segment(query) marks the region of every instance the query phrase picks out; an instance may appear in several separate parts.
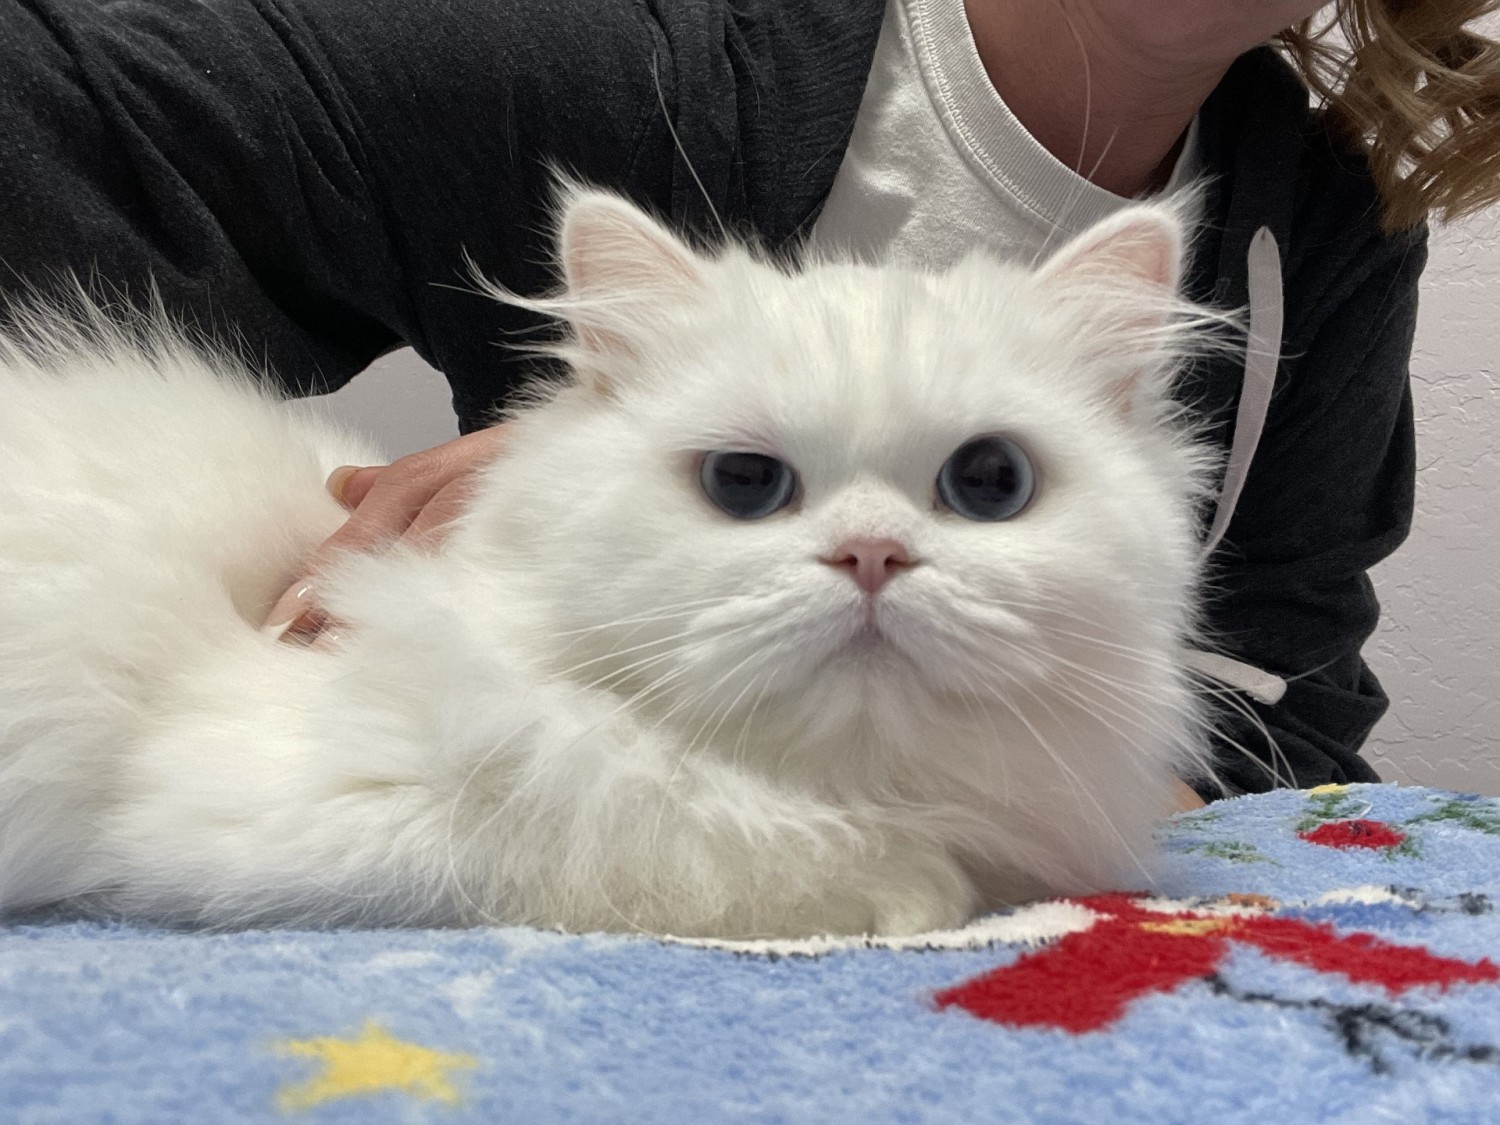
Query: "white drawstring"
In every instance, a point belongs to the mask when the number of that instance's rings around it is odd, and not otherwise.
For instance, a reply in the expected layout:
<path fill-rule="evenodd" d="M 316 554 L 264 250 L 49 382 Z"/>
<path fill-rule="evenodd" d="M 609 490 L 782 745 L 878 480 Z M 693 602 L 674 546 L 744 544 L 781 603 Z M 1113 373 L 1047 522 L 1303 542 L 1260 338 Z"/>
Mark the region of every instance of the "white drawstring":
<path fill-rule="evenodd" d="M 1234 436 L 1212 524 L 1199 557 L 1205 561 L 1223 538 L 1241 494 L 1264 427 L 1279 364 L 1284 323 L 1284 296 L 1279 250 L 1273 233 L 1262 226 L 1253 237 L 1247 257 L 1249 325 L 1243 383 L 1236 416 Z M 1190 650 L 1185 656 L 1188 667 L 1269 705 L 1278 702 L 1287 691 L 1284 679 L 1221 654 Z"/>
<path fill-rule="evenodd" d="M 1243 383 L 1235 421 L 1235 432 L 1212 525 L 1200 555 L 1205 560 L 1223 538 L 1241 494 L 1263 430 L 1279 364 L 1283 327 L 1283 300 L 1281 266 L 1276 240 L 1270 229 L 1261 226 L 1252 240 L 1248 255 L 1249 325 Z"/>

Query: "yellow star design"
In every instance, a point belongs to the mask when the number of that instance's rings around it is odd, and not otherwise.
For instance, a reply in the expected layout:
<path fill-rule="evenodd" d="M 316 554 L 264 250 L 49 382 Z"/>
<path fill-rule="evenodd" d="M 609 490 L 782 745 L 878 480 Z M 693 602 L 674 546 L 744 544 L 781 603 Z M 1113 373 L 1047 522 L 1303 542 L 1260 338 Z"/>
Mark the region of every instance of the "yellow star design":
<path fill-rule="evenodd" d="M 394 1090 L 419 1098 L 457 1104 L 461 1097 L 447 1075 L 451 1070 L 476 1068 L 477 1062 L 471 1055 L 446 1053 L 396 1039 L 373 1021 L 367 1021 L 358 1039 L 327 1037 L 283 1041 L 275 1048 L 280 1055 L 319 1060 L 324 1070 L 302 1084 L 284 1087 L 278 1096 L 278 1106 L 284 1110 L 306 1109 L 334 1099 Z"/>
<path fill-rule="evenodd" d="M 1238 919 L 1231 917 L 1172 919 L 1161 922 L 1142 922 L 1138 924 L 1140 929 L 1151 932 L 1185 936 L 1199 936 L 1233 929 L 1238 923 Z"/>

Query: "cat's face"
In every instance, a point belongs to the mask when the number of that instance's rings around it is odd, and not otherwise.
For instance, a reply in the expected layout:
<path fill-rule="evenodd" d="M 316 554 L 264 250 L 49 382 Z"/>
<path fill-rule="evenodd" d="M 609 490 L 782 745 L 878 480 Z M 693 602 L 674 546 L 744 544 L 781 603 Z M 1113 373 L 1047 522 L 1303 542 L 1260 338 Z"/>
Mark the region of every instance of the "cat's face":
<path fill-rule="evenodd" d="M 941 277 L 893 267 L 822 265 L 788 277 L 738 252 L 702 259 L 609 197 L 581 196 L 564 225 L 572 294 L 600 304 L 574 309 L 581 383 L 521 423 L 516 458 L 497 478 L 517 516 L 499 530 L 533 567 L 560 634 L 559 664 L 628 693 L 644 692 L 707 723 L 792 697 L 809 713 L 884 700 L 919 707 L 922 696 L 990 699 L 1083 671 L 1119 677 L 1132 649 L 1170 649 L 1187 625 L 1195 548 L 1190 506 L 1198 465 L 1188 445 L 1163 424 L 1163 301 L 1175 278 L 1178 233 L 1169 216 L 1149 212 L 1065 251 L 1042 276 L 975 258 Z M 1101 311 L 1098 302 L 1123 303 L 1134 288 L 1136 306 Z"/>

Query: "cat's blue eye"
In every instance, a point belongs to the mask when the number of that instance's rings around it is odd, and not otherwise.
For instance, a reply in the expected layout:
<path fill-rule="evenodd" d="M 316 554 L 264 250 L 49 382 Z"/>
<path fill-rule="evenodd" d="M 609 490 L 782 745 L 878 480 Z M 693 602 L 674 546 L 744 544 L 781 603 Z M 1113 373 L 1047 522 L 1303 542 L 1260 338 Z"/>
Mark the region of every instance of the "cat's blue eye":
<path fill-rule="evenodd" d="M 722 451 L 705 454 L 699 473 L 701 486 L 708 499 L 724 512 L 739 519 L 761 519 L 785 507 L 792 499 L 796 489 L 796 475 L 790 466 L 777 458 L 752 452 Z"/>
<path fill-rule="evenodd" d="M 942 467 L 937 478 L 937 495 L 942 504 L 958 515 L 970 520 L 991 522 L 1005 520 L 1017 515 L 1027 506 L 1035 492 L 1036 476 L 1032 463 L 1023 449 L 1014 441 L 1000 436 L 986 436 L 969 441 L 952 454 Z"/>

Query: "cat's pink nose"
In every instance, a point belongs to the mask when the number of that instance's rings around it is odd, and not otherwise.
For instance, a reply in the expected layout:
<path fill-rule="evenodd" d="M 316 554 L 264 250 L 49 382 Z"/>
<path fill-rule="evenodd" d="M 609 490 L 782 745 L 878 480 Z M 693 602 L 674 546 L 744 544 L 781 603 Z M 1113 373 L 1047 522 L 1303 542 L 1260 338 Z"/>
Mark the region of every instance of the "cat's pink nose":
<path fill-rule="evenodd" d="M 911 559 L 906 546 L 897 540 L 886 538 L 852 538 L 842 543 L 820 560 L 826 564 L 848 572 L 860 589 L 871 595 L 876 594 L 898 570 L 911 565 Z"/>

